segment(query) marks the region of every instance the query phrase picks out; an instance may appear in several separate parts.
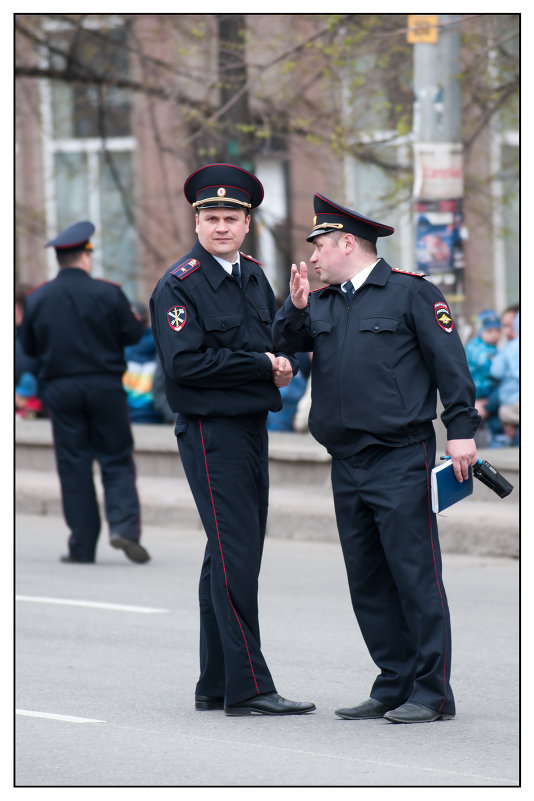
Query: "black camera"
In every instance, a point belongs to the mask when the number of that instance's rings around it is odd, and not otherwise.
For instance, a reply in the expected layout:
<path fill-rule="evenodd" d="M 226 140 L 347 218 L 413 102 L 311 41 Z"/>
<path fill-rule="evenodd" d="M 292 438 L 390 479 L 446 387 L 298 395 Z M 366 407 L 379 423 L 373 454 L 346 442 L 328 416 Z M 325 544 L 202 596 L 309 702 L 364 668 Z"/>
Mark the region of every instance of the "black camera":
<path fill-rule="evenodd" d="M 480 460 L 472 466 L 473 475 L 502 498 L 506 497 L 513 491 L 513 485 L 508 482 L 489 462 Z"/>

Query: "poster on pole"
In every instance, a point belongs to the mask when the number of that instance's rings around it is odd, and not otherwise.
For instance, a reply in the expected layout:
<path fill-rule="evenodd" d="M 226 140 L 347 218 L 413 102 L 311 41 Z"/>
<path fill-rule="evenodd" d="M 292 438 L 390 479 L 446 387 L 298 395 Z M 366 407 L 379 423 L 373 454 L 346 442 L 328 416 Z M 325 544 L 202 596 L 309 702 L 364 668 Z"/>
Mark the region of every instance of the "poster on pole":
<path fill-rule="evenodd" d="M 439 143 L 433 142 L 423 143 L 419 142 L 414 144 L 414 197 L 418 199 L 431 200 L 438 200 L 459 199 L 463 197 L 464 189 L 463 154 L 463 147 L 461 143 Z"/>
<path fill-rule="evenodd" d="M 437 201 L 417 200 L 415 206 L 415 230 L 417 270 L 426 273 L 428 277 L 450 300 L 459 302 L 465 299 L 464 286 L 464 262 L 463 241 L 465 237 L 463 222 L 462 201 L 455 199 Z"/>

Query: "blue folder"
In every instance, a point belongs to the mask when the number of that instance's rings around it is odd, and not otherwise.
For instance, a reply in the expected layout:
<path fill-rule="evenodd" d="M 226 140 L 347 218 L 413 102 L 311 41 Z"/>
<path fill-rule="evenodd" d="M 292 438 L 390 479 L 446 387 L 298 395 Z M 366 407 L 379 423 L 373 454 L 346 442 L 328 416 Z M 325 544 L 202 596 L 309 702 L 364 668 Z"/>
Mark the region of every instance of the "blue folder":
<path fill-rule="evenodd" d="M 473 493 L 473 481 L 472 466 L 469 467 L 469 477 L 462 482 L 459 482 L 454 475 L 452 461 L 449 459 L 431 470 L 431 487 L 432 507 L 433 513 L 438 513 L 469 496 Z"/>

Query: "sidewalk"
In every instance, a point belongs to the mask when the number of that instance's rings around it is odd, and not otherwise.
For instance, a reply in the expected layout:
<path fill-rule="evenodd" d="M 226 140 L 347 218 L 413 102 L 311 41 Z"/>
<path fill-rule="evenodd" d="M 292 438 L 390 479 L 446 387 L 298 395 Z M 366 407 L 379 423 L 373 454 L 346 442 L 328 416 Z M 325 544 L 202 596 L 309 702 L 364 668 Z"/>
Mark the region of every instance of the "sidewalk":
<path fill-rule="evenodd" d="M 270 438 L 270 504 L 268 536 L 287 539 L 338 542 L 330 481 L 330 456 L 311 436 L 286 433 L 271 433 Z M 501 499 L 476 479 L 473 496 L 439 515 L 440 540 L 444 552 L 517 558 L 519 546 L 519 449 L 479 450 L 480 458 L 489 460 L 515 487 L 509 498 Z M 200 521 L 180 461 L 171 426 L 135 425 L 134 432 L 138 487 L 142 508 L 143 525 L 200 527 Z M 61 502 L 53 452 L 50 425 L 47 420 L 18 421 L 16 428 L 16 514 L 61 515 Z M 102 498 L 101 484 L 96 478 L 97 494 Z M 445 447 L 438 438 L 439 453 Z"/>

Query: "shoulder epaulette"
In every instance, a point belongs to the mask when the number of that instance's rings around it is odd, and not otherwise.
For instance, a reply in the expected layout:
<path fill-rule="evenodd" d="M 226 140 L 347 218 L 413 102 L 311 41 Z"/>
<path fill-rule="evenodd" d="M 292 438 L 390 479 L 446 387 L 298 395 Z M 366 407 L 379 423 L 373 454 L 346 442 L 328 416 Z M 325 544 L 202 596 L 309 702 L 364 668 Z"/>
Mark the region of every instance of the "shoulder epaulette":
<path fill-rule="evenodd" d="M 182 280 L 196 270 L 201 266 L 199 261 L 195 259 L 191 259 L 181 263 L 171 270 L 171 274 L 177 277 Z"/>
<path fill-rule="evenodd" d="M 402 270 L 398 268 L 392 268 L 392 271 L 398 273 L 414 276 L 415 277 L 423 278 L 427 275 L 423 272 L 414 272 L 410 271 Z"/>
<path fill-rule="evenodd" d="M 46 281 L 43 281 L 39 284 L 33 287 L 26 293 L 26 297 L 28 297 L 41 287 L 51 282 L 48 280 L 44 280 Z"/>
<path fill-rule="evenodd" d="M 240 252 L 240 255 L 249 260 L 255 263 L 261 267 L 262 267 L 262 263 L 258 261 L 258 260 L 247 254 Z"/>
<path fill-rule="evenodd" d="M 95 277 L 97 281 L 98 280 L 105 283 L 115 286 L 119 288 L 121 287 L 120 283 L 118 283 L 109 279 L 107 279 L 103 277 Z"/>

